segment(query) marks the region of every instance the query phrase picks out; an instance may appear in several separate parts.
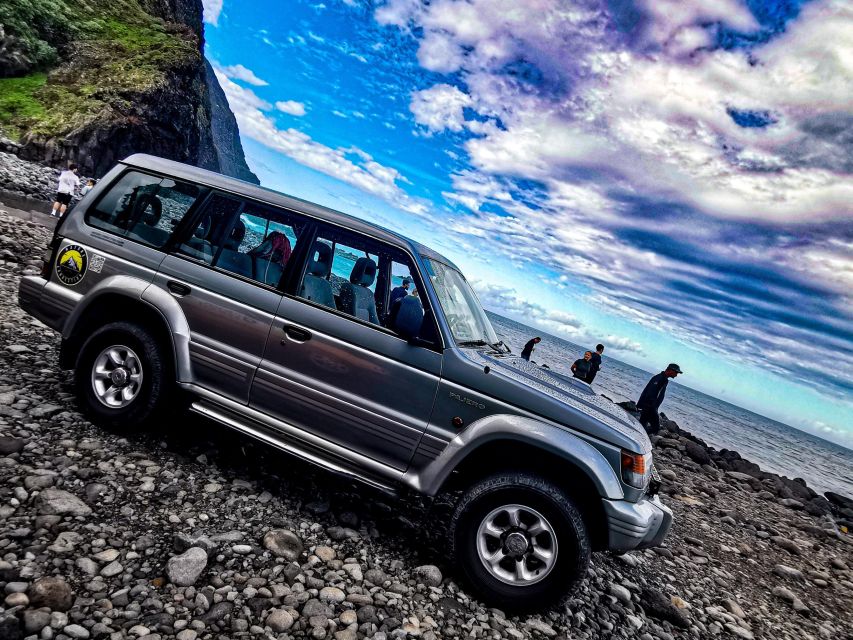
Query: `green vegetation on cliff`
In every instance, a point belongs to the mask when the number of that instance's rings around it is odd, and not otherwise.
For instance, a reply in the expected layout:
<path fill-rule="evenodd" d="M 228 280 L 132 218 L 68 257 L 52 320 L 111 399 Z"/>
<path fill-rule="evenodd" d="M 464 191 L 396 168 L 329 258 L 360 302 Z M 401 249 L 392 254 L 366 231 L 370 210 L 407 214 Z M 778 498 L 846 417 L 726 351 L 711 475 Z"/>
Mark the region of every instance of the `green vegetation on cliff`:
<path fill-rule="evenodd" d="M 27 68 L 18 77 L 0 78 L 0 128 L 8 135 L 17 138 L 25 133 L 36 136 L 55 137 L 88 125 L 94 118 L 116 116 L 131 111 L 135 99 L 168 83 L 175 72 L 196 68 L 201 56 L 197 35 L 185 25 L 166 22 L 145 12 L 141 0 L 113 0 L 106 2 L 79 0 L 4 0 L 0 5 L 0 25 L 16 47 Z"/>

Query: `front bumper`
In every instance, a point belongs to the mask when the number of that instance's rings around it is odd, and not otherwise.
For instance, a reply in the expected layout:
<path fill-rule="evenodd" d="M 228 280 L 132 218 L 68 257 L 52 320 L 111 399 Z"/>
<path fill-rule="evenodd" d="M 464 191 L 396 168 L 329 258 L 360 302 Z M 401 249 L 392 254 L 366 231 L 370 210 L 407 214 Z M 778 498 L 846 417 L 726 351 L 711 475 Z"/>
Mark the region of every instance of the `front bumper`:
<path fill-rule="evenodd" d="M 608 549 L 612 551 L 626 551 L 660 546 L 668 533 L 673 521 L 672 511 L 660 501 L 659 496 L 645 497 L 635 504 L 622 500 L 603 500 L 607 520 L 608 534 Z"/>

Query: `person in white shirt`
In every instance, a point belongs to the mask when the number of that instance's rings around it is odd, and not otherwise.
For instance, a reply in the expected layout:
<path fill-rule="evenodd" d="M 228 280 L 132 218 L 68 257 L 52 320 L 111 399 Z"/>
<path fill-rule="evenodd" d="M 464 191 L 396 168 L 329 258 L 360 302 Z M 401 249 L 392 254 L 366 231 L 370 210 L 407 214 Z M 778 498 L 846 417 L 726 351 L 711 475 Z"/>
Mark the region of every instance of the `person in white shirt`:
<path fill-rule="evenodd" d="M 62 172 L 59 178 L 57 194 L 52 210 L 51 215 L 62 217 L 71 201 L 75 191 L 79 186 L 80 180 L 77 175 L 78 167 L 75 163 L 70 163 L 68 169 Z"/>

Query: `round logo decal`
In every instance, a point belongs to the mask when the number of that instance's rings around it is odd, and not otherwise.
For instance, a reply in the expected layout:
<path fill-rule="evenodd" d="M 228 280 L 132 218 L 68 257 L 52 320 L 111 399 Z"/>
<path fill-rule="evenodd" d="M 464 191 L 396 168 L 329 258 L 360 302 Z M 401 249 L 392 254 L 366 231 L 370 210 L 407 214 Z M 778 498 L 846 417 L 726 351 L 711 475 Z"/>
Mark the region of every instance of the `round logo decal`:
<path fill-rule="evenodd" d="M 59 252 L 56 264 L 56 272 L 60 281 L 67 285 L 73 286 L 79 283 L 83 278 L 86 272 L 88 264 L 88 260 L 86 252 L 83 247 L 76 245 L 68 245 Z"/>

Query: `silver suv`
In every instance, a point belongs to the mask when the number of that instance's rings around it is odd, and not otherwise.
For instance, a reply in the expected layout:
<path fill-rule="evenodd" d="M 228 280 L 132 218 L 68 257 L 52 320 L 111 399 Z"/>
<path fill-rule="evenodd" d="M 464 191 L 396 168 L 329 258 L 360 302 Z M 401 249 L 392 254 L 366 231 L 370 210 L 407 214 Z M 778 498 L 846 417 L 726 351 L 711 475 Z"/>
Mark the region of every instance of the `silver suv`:
<path fill-rule="evenodd" d="M 582 383 L 556 376 L 514 355 L 500 341 L 462 273 L 445 257 L 398 234 L 332 210 L 210 172 L 150 156 L 134 155 L 118 165 L 63 219 L 46 254 L 43 275 L 22 278 L 19 291 L 20 307 L 62 334 L 60 365 L 74 370 L 80 404 L 93 421 L 114 429 L 132 429 L 188 400 L 190 410 L 334 472 L 389 490 L 408 489 L 437 498 L 445 507 L 449 561 L 475 591 L 492 604 L 517 610 L 540 607 L 561 597 L 584 576 L 592 550 L 624 551 L 660 545 L 673 519 L 657 497 L 649 439 L 637 421 Z"/>

